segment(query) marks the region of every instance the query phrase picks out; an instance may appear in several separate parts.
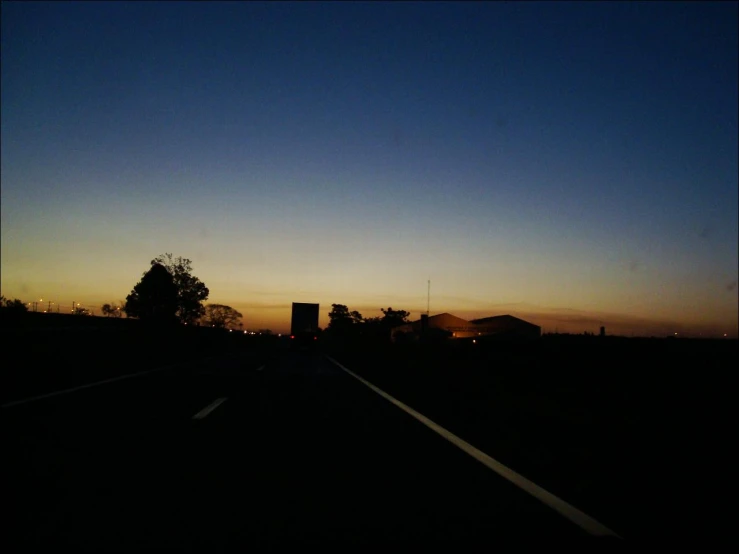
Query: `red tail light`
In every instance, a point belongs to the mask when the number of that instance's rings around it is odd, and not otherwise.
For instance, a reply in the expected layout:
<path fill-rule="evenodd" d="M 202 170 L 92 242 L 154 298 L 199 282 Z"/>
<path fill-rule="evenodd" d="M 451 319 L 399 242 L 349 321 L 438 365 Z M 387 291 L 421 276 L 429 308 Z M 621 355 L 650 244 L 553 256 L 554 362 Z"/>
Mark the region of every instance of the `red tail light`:
<path fill-rule="evenodd" d="M 293 339 L 296 337 L 293 335 L 291 335 L 290 338 Z"/>

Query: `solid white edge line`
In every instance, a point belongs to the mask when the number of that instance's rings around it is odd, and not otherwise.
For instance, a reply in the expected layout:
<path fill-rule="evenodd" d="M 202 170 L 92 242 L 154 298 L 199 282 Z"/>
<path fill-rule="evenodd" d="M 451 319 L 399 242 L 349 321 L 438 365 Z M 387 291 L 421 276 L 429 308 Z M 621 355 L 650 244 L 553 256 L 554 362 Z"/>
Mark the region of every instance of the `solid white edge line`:
<path fill-rule="evenodd" d="M 192 420 L 199 420 L 203 419 L 207 416 L 224 402 L 228 399 L 226 397 L 222 397 L 217 399 L 197 413 L 193 416 Z"/>
<path fill-rule="evenodd" d="M 218 358 L 209 358 L 207 359 L 199 360 L 172 365 L 120 376 L 104 380 L 77 386 L 36 396 L 30 397 L 9 402 L 0 406 L 3 409 L 12 407 L 32 402 L 66 394 L 89 388 L 152 373 L 158 372 L 209 361 Z"/>
<path fill-rule="evenodd" d="M 613 531 L 583 512 L 504 465 L 413 409 L 399 401 L 345 367 L 330 356 L 326 356 L 331 362 L 372 390 L 401 409 L 438 434 L 507 480 L 539 500 L 592 535 L 599 536 L 609 536 L 617 538 L 622 538 Z"/>

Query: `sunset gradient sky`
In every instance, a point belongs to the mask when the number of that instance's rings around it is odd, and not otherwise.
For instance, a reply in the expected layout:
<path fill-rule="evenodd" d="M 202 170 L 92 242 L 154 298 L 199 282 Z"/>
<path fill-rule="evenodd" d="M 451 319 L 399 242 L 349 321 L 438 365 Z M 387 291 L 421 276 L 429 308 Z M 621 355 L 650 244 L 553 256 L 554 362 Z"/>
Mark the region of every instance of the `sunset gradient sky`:
<path fill-rule="evenodd" d="M 69 309 L 73 300 L 92 306 L 124 299 L 155 257 L 166 252 L 192 259 L 194 272 L 211 289 L 209 302 L 229 304 L 243 313 L 245 326 L 287 330 L 291 301 L 320 302 L 322 326 L 333 302 L 374 317 L 382 306 L 409 310 L 415 320 L 426 307 L 427 280 L 431 278 L 431 313 L 449 312 L 467 318 L 510 313 L 544 326 L 544 331 L 597 331 L 600 324 L 618 334 L 738 335 L 738 18 L 736 2 L 448 3 L 2 2 L 1 257 L 2 295 L 29 302 L 43 297 Z"/>

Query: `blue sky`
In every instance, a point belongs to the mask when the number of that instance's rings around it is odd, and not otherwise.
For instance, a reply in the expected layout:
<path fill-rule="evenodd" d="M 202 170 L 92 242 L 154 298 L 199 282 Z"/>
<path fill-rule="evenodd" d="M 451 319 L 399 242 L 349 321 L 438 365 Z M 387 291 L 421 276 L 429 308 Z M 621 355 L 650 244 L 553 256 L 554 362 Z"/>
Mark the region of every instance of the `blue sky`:
<path fill-rule="evenodd" d="M 2 3 L 2 294 L 30 301 L 39 295 L 64 305 L 79 297 L 92 306 L 125 298 L 153 257 L 166 252 L 192 259 L 195 274 L 211 288 L 211 301 L 237 306 L 249 326 L 287 327 L 290 301 L 320 301 L 323 324 L 331 303 L 343 303 L 369 316 L 390 305 L 417 313 L 426 307 L 426 279 L 432 280 L 432 310 L 470 317 L 507 311 L 551 328 L 573 310 L 592 323 L 574 328 L 621 322 L 624 332 L 647 333 L 654 329 L 737 334 L 738 48 L 736 3 L 484 3 L 94 2 L 38 3 Z"/>

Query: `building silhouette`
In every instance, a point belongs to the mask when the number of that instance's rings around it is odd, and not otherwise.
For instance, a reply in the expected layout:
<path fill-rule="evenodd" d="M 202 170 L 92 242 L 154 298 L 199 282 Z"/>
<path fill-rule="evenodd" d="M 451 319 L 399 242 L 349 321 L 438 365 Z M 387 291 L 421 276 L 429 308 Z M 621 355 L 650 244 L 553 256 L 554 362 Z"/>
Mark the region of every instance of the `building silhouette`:
<path fill-rule="evenodd" d="M 533 339 L 541 337 L 541 327 L 510 315 L 504 315 L 494 316 L 468 321 L 448 313 L 444 313 L 431 316 L 422 315 L 419 320 L 395 327 L 392 331 L 393 336 L 398 332 L 419 338 L 429 333 L 446 336 L 451 339 L 479 339 L 483 340 L 498 339 Z"/>

